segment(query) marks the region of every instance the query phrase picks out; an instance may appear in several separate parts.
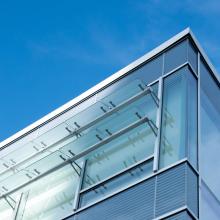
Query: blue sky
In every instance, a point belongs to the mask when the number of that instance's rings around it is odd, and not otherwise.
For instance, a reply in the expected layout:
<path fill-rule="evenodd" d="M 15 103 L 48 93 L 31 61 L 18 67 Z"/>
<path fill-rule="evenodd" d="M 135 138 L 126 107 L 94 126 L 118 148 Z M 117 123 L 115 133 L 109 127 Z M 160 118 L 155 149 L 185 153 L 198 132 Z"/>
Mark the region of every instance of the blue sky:
<path fill-rule="evenodd" d="M 50 112 L 96 84 L 118 70 L 144 54 L 187 27 L 190 26 L 204 48 L 216 68 L 220 71 L 220 30 L 219 26 L 220 16 L 220 2 L 216 0 L 205 1 L 201 0 L 186 1 L 166 0 L 121 0 L 101 1 L 47 0 L 30 1 L 25 0 L 13 1 L 1 1 L 0 12 L 0 92 L 1 96 L 0 121 L 0 141 L 6 138 Z"/>

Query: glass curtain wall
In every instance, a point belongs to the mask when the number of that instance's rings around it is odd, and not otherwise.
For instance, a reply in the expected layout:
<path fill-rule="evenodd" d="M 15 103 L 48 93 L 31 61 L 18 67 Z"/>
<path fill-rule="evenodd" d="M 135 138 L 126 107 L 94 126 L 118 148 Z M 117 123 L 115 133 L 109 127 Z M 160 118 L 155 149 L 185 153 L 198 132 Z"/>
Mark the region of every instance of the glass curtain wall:
<path fill-rule="evenodd" d="M 190 161 L 195 168 L 197 167 L 197 81 L 193 75 L 188 67 L 184 67 L 173 74 L 168 76 L 164 79 L 163 96 L 162 119 L 162 124 L 160 154 L 160 168 L 165 167 L 183 158 L 188 157 Z"/>
<path fill-rule="evenodd" d="M 183 64 L 190 63 L 192 68 L 197 72 L 197 53 L 189 39 L 185 39 L 158 56 L 150 60 L 128 74 L 124 77 L 98 93 L 67 113 L 68 117 L 61 116 L 53 126 L 47 125 L 12 146 L 13 150 L 6 150 L 0 160 L 0 182 L 1 196 L 20 188 L 17 192 L 22 195 L 16 220 L 39 219 L 48 220 L 60 219 L 73 212 L 74 199 L 79 189 L 81 197 L 80 206 L 88 205 L 92 200 L 99 199 L 151 174 L 153 170 L 154 150 L 158 132 L 156 124 L 159 101 L 158 96 L 158 78 Z M 164 167 L 187 156 L 193 165 L 197 167 L 197 116 L 196 112 L 197 104 L 197 82 L 187 66 L 164 79 L 161 146 L 160 157 L 160 167 Z M 0 218 L 9 220 L 13 210 L 5 200 L 0 199 Z M 85 161 L 85 173 L 81 172 Z M 81 185 L 81 175 L 85 176 Z M 106 182 L 110 177 L 111 181 Z M 146 86 L 151 83 L 150 87 Z"/>
<path fill-rule="evenodd" d="M 203 181 L 203 184 L 201 189 L 202 193 L 201 198 L 202 198 L 201 207 L 201 219 L 205 220 L 211 217 L 211 219 L 215 220 L 219 219 L 220 201 L 220 171 L 219 173 L 220 162 L 219 158 L 220 152 L 220 95 L 220 88 L 212 77 L 211 73 L 204 62 L 201 62 L 201 101 L 201 136 L 200 159 L 200 170 Z"/>

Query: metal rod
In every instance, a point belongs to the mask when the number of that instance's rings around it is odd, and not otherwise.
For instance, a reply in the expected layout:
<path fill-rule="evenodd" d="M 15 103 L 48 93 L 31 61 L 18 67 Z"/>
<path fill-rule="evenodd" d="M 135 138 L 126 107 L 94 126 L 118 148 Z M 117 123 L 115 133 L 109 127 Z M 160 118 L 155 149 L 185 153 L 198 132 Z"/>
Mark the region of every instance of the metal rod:
<path fill-rule="evenodd" d="M 35 177 L 34 177 L 29 181 L 2 195 L 0 197 L 1 198 L 4 196 L 8 195 L 24 187 L 29 184 L 34 182 L 51 173 L 57 170 L 62 168 L 72 162 L 88 154 L 102 146 L 108 143 L 124 134 L 133 129 L 146 122 L 148 122 L 149 119 L 146 117 L 143 118 L 122 129 L 110 136 L 100 142 L 93 145 L 89 148 L 76 155 L 75 156 L 64 161 L 60 164 L 41 174 Z"/>
<path fill-rule="evenodd" d="M 57 145 L 62 143 L 72 137 L 75 136 L 89 128 L 101 121 L 107 117 L 110 116 L 116 112 L 120 110 L 130 104 L 134 102 L 144 96 L 152 92 L 150 87 L 146 87 L 144 90 L 133 96 L 127 100 L 126 100 L 119 105 L 102 115 L 98 117 L 94 120 L 86 125 L 82 127 L 79 126 L 79 128 L 60 140 L 56 142 L 48 147 L 43 149 L 44 150 L 40 150 L 35 154 L 34 154 L 27 158 L 23 161 L 19 162 L 15 165 L 10 167 L 6 170 L 3 171 L 0 175 L 6 173 L 8 170 L 13 169 L 13 168 L 23 164 L 23 163 L 27 162 L 37 155 L 46 151 L 53 147 L 57 146 Z"/>
<path fill-rule="evenodd" d="M 86 164 L 86 160 L 84 161 L 83 162 L 83 163 L 79 178 L 79 183 L 76 190 L 76 194 L 74 200 L 73 210 L 76 211 L 78 209 L 80 196 L 80 192 L 82 187 L 84 175 L 85 173 Z"/>
<path fill-rule="evenodd" d="M 156 127 L 158 128 L 157 135 L 154 148 L 154 159 L 153 170 L 154 172 L 158 171 L 159 165 L 159 152 L 160 146 L 161 130 L 162 112 L 162 104 L 163 88 L 163 79 L 162 76 L 159 80 L 158 92 L 159 102 L 159 109 L 158 107 L 157 112 Z"/>
<path fill-rule="evenodd" d="M 13 206 L 6 196 L 4 198 L 8 205 L 14 210 L 15 208 L 15 203 Z"/>

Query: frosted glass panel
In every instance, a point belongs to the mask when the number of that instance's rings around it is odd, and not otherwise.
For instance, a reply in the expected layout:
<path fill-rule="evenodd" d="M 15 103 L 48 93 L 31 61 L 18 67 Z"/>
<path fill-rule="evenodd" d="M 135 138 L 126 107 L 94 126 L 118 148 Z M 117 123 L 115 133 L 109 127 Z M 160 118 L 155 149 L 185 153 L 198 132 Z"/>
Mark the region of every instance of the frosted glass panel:
<path fill-rule="evenodd" d="M 0 219 L 3 220 L 13 220 L 13 210 L 9 205 L 4 199 L 0 199 Z"/>

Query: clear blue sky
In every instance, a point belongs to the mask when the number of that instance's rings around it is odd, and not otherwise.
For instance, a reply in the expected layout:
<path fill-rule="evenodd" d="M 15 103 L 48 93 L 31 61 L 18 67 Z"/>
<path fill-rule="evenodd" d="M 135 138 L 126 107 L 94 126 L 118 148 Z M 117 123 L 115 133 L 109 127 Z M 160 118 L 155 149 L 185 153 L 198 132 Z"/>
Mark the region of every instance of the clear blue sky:
<path fill-rule="evenodd" d="M 0 94 L 1 99 L 0 118 L 0 141 L 6 138 L 50 112 L 96 84 L 110 75 L 168 39 L 188 26 L 190 26 L 218 70 L 220 70 L 220 2 L 216 0 L 192 0 L 179 1 L 175 0 L 135 0 L 87 1 L 65 0 L 61 1 L 55 0 L 43 0 L 33 1 L 27 0 L 9 1 L 1 1 L 0 10 Z"/>

